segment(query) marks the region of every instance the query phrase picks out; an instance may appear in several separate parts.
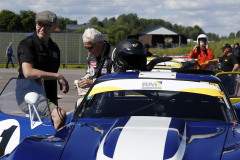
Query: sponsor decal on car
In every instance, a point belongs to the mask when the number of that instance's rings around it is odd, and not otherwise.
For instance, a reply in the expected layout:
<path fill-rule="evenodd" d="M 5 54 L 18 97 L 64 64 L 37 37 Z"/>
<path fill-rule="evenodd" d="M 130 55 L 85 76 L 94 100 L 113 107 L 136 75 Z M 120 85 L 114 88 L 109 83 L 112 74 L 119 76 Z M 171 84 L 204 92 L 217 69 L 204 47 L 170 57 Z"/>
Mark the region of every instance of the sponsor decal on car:
<path fill-rule="evenodd" d="M 162 81 L 156 81 L 154 82 L 142 82 L 142 89 L 146 89 L 144 90 L 151 89 L 157 89 L 155 88 L 161 89 L 162 87 Z"/>
<path fill-rule="evenodd" d="M 144 79 L 135 79 L 127 80 L 121 79 L 123 80 L 111 80 L 102 82 L 98 84 L 93 88 L 88 96 L 90 97 L 91 96 L 100 93 L 112 91 L 127 90 L 143 90 L 141 89 L 148 90 L 164 90 L 173 91 L 188 92 L 202 94 L 212 96 L 221 97 L 225 97 L 225 96 L 221 91 L 218 85 L 215 85 L 203 82 L 197 82 L 191 81 L 193 82 L 179 80 L 177 81 L 172 80 Z"/>
<path fill-rule="evenodd" d="M 97 66 L 97 62 L 90 62 L 90 66 L 92 67 L 96 67 Z"/>
<path fill-rule="evenodd" d="M 0 154 L 1 156 L 9 153 L 19 144 L 20 140 L 20 126 L 18 121 L 14 119 L 7 119 L 0 122 Z"/>

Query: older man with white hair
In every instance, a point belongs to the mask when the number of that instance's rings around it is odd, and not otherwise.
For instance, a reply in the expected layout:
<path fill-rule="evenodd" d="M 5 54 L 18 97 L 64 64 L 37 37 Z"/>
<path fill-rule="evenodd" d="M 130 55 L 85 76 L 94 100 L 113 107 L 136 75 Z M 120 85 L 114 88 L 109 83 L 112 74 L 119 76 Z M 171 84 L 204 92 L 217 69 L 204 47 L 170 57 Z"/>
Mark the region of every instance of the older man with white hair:
<path fill-rule="evenodd" d="M 93 28 L 87 28 L 84 32 L 82 37 L 84 46 L 88 51 L 87 66 L 86 75 L 82 78 L 79 80 L 75 80 L 74 85 L 75 88 L 78 88 L 78 95 L 83 96 L 86 94 L 90 86 L 93 84 L 94 80 L 95 80 L 101 76 L 108 74 L 112 72 L 112 67 L 113 63 L 112 58 L 112 54 L 115 47 L 113 46 L 105 40 L 104 39 L 103 35 L 97 30 Z M 78 106 L 82 100 L 82 98 L 79 98 L 76 105 Z"/>
<path fill-rule="evenodd" d="M 87 28 L 84 33 L 82 37 L 84 46 L 88 51 L 87 68 L 86 76 L 81 79 L 78 83 L 78 87 L 81 88 L 89 88 L 93 83 L 95 79 L 101 77 L 99 76 L 105 75 L 111 73 L 112 65 L 112 58 L 111 60 L 112 53 L 114 49 L 114 46 L 110 45 L 111 44 L 107 42 L 99 31 L 93 28 Z"/>

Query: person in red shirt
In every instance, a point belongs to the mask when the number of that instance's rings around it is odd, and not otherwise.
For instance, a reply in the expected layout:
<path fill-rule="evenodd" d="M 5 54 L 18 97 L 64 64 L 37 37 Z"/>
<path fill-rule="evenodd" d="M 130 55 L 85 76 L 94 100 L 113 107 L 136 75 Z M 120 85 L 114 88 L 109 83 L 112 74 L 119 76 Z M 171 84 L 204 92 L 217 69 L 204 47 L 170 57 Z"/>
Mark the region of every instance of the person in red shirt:
<path fill-rule="evenodd" d="M 214 58 L 214 54 L 213 54 L 211 49 L 209 48 L 208 41 L 208 37 L 204 34 L 200 34 L 197 38 L 197 44 L 190 53 L 188 57 L 189 58 L 194 58 L 198 59 L 198 63 L 201 64 L 207 62 L 207 61 L 212 59 Z M 207 65 L 202 65 L 201 67 L 204 69 L 209 69 L 209 66 Z"/>

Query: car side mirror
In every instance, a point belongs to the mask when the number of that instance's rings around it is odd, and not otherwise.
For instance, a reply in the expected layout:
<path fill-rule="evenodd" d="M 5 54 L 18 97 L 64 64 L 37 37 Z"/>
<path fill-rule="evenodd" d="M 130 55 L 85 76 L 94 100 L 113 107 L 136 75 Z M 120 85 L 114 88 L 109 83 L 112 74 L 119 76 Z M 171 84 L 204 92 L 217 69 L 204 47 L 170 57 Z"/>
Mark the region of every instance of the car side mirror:
<path fill-rule="evenodd" d="M 24 98 L 26 102 L 28 105 L 29 110 L 29 114 L 31 129 L 33 129 L 42 124 L 43 123 L 36 108 L 39 98 L 39 97 L 38 93 L 34 92 L 30 92 L 26 94 Z M 36 114 L 37 118 L 34 118 Z"/>

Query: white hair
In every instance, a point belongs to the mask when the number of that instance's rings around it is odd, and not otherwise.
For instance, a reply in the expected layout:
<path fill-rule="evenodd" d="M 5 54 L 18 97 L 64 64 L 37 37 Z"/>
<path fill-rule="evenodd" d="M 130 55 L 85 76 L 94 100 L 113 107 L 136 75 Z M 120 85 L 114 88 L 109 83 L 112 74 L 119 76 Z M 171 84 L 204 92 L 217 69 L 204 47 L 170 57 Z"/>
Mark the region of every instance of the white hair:
<path fill-rule="evenodd" d="M 99 41 L 104 41 L 104 38 L 101 33 L 97 30 L 93 28 L 87 28 L 84 32 L 83 37 L 82 35 L 83 42 L 88 42 L 97 43 Z"/>

